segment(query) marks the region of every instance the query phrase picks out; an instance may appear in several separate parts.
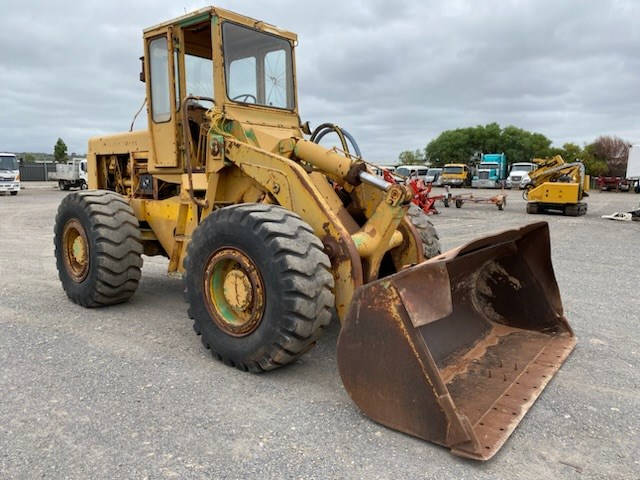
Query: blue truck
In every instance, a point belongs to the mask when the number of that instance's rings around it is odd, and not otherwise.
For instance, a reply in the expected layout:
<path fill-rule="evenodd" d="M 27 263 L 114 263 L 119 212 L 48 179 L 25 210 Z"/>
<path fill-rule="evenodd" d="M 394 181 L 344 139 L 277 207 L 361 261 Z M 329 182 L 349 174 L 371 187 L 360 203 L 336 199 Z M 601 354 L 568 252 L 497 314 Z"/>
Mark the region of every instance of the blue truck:
<path fill-rule="evenodd" d="M 481 161 L 478 166 L 472 180 L 472 187 L 477 188 L 498 188 L 502 187 L 507 176 L 507 159 L 504 153 L 493 153 L 489 154 L 482 154 Z"/>

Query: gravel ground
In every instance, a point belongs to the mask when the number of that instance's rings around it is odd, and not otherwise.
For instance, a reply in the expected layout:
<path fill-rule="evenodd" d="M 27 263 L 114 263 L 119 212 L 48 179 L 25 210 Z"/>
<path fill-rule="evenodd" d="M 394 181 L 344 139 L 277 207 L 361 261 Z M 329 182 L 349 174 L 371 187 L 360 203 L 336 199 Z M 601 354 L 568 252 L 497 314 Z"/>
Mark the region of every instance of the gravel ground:
<path fill-rule="evenodd" d="M 140 287 L 129 303 L 104 309 L 84 309 L 68 301 L 57 278 L 52 243 L 55 212 L 64 194 L 49 183 L 27 183 L 18 196 L 0 196 L 0 364 L 0 479 L 54 478 L 59 479 L 207 478 L 340 479 L 492 479 L 499 478 L 640 479 L 640 337 L 638 330 L 640 259 L 637 255 L 640 223 L 603 220 L 599 215 L 637 208 L 640 194 L 592 192 L 586 217 L 527 216 L 519 191 L 508 191 L 508 204 L 503 212 L 492 205 L 465 203 L 460 209 L 439 207 L 442 214 L 432 217 L 446 250 L 489 232 L 545 219 L 550 223 L 553 261 L 568 319 L 579 340 L 575 350 L 502 449 L 490 462 L 482 463 L 454 457 L 446 449 L 382 427 L 363 416 L 344 391 L 336 368 L 337 325 L 333 324 L 317 346 L 293 365 L 264 375 L 243 374 L 214 360 L 193 332 L 182 297 L 180 279 L 166 276 L 167 260 L 146 257 Z M 475 191 L 475 195 L 489 196 L 496 191 Z"/>

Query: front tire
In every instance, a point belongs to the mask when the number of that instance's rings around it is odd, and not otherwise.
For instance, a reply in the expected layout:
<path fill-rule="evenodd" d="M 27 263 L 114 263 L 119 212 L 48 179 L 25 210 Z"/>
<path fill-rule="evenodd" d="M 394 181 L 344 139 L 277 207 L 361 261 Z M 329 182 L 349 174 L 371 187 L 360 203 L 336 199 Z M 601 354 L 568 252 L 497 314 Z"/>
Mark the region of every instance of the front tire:
<path fill-rule="evenodd" d="M 142 260 L 141 255 L 143 251 L 138 221 L 129 205 L 122 196 L 114 192 L 100 190 L 80 192 L 68 195 L 62 200 L 57 213 L 54 230 L 55 257 L 60 280 L 67 295 L 74 302 L 85 307 L 97 307 L 125 302 L 132 296 L 138 285 L 141 274 Z"/>
<path fill-rule="evenodd" d="M 423 246 L 423 252 L 426 259 L 434 257 L 442 253 L 438 234 L 433 224 L 429 219 L 427 214 L 415 204 L 410 204 L 407 214 L 408 218 L 417 230 L 421 238 Z"/>
<path fill-rule="evenodd" d="M 313 230 L 295 214 L 279 206 L 260 204 L 245 204 L 231 206 L 214 211 L 197 227 L 189 244 L 185 264 L 185 292 L 196 333 L 202 335 L 202 342 L 225 364 L 246 371 L 259 372 L 276 368 L 294 360 L 313 346 L 332 317 L 334 309 L 333 278 L 330 272 L 330 262 Z"/>

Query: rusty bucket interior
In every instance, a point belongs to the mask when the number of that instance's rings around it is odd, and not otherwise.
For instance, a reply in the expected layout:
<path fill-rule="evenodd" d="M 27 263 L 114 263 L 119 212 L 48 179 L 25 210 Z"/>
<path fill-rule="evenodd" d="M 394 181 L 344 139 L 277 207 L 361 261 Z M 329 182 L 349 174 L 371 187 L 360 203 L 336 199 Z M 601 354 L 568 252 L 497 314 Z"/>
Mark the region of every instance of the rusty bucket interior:
<path fill-rule="evenodd" d="M 501 447 L 574 347 L 575 337 L 564 316 L 560 296 L 551 261 L 548 224 L 543 221 L 483 238 L 358 289 L 342 327 L 338 343 L 338 364 L 343 383 L 354 401 L 366 415 L 386 426 L 448 447 L 456 455 L 482 460 L 490 459 Z"/>

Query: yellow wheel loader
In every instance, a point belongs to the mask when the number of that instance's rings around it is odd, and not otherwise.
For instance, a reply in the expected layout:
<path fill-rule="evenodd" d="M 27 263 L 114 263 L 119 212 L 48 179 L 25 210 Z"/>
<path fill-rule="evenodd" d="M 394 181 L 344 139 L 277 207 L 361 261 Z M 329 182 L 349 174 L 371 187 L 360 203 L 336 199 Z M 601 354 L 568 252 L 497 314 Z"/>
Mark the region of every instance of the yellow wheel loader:
<path fill-rule="evenodd" d="M 537 169 L 529 173 L 530 181 L 523 192 L 523 199 L 528 200 L 527 207 L 527 213 L 531 214 L 544 213 L 559 213 L 570 216 L 579 216 L 587 213 L 587 204 L 581 200 L 588 196 L 589 182 L 589 176 L 585 174 L 585 167 L 581 162 L 565 163 L 561 156 L 557 155 L 550 159 L 534 159 L 534 163 L 538 165 Z"/>
<path fill-rule="evenodd" d="M 140 278 L 143 254 L 167 256 L 169 273 L 183 275 L 188 308 L 196 333 L 220 361 L 244 371 L 263 372 L 291 362 L 313 346 L 332 317 L 342 324 L 337 348 L 339 371 L 347 391 L 364 413 L 382 424 L 450 448 L 455 454 L 485 461 L 499 449 L 574 347 L 575 339 L 564 315 L 550 259 L 548 224 L 537 223 L 484 238 L 441 255 L 437 234 L 427 216 L 410 202 L 413 194 L 407 186 L 385 182 L 359 156 L 342 149 L 328 149 L 307 138 L 319 139 L 298 116 L 294 70 L 296 34 L 212 6 L 144 30 L 144 52 L 141 78 L 146 84 L 148 129 L 90 139 L 88 152 L 89 190 L 66 195 L 58 210 L 54 235 L 56 262 L 63 287 L 70 300 L 89 308 L 125 302 L 134 294 Z"/>

